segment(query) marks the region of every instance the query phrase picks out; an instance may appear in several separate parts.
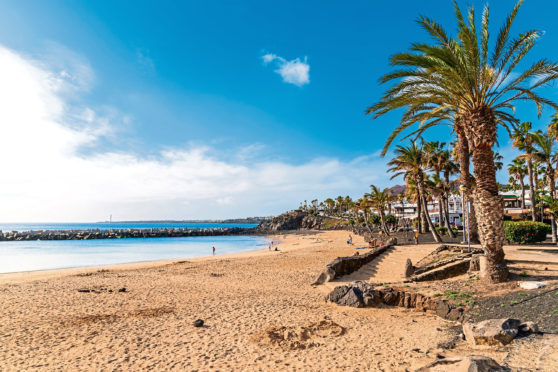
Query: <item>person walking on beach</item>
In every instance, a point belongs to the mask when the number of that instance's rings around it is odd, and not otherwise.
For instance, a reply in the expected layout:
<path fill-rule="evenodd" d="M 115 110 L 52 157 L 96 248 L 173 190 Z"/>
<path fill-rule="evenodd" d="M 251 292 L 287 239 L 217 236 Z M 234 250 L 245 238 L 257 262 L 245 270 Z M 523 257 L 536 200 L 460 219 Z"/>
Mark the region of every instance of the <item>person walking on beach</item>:
<path fill-rule="evenodd" d="M 212 254 L 215 255 L 215 252 L 216 250 L 214 246 L 212 248 Z"/>

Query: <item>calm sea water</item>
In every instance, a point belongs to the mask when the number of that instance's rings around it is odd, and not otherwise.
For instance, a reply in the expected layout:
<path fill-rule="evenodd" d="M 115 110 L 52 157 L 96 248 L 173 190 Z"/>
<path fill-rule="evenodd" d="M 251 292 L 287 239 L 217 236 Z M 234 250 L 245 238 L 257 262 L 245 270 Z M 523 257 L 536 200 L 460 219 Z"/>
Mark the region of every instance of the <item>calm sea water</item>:
<path fill-rule="evenodd" d="M 0 273 L 79 267 L 94 266 L 167 259 L 191 258 L 211 255 L 213 245 L 216 249 L 216 254 L 232 253 L 262 249 L 268 246 L 269 239 L 257 236 L 206 236 L 202 237 L 114 239 L 50 241 L 18 241 L 0 242 Z"/>
<path fill-rule="evenodd" d="M 208 223 L 175 223 L 157 222 L 158 223 L 149 222 L 115 223 L 102 222 L 98 223 L 0 223 L 0 231 L 19 231 L 42 230 L 79 230 L 98 229 L 102 230 L 115 229 L 138 229 L 161 228 L 207 228 L 230 227 L 254 227 L 258 224 L 230 224 Z"/>

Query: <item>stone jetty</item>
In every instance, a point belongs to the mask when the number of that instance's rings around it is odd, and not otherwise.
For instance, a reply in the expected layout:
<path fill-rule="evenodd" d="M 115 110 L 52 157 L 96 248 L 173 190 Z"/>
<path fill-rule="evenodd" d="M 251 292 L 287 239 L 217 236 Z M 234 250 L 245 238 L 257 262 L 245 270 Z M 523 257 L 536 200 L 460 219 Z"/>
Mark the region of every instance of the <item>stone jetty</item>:
<path fill-rule="evenodd" d="M 100 239 L 146 238 L 176 237 L 211 236 L 238 235 L 245 235 L 258 234 L 255 228 L 230 227 L 232 228 L 215 228 L 199 229 L 177 228 L 160 228 L 138 229 L 112 229 L 102 230 L 98 229 L 90 230 L 46 230 L 24 231 L 0 232 L 0 241 L 20 241 L 43 240 L 77 240 Z"/>

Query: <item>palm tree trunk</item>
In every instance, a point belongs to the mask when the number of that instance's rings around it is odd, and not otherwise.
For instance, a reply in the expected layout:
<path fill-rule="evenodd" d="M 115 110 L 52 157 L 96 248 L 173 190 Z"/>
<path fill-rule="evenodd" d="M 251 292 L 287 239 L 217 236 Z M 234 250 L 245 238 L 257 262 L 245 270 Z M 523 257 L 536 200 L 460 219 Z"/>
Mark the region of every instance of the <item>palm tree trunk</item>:
<path fill-rule="evenodd" d="M 527 163 L 528 171 L 528 176 L 530 193 L 531 207 L 531 211 L 532 221 L 534 222 L 536 221 L 535 200 L 535 196 L 534 177 L 533 173 L 532 160 L 528 159 Z"/>
<path fill-rule="evenodd" d="M 479 243 L 479 234 L 473 195 L 471 190 L 473 184 L 470 173 L 470 152 L 469 143 L 462 129 L 456 125 L 456 131 L 458 139 L 459 160 L 460 170 L 460 183 L 466 186 L 467 190 L 464 194 L 463 204 L 465 208 L 463 211 L 463 227 L 467 226 L 467 215 L 466 210 L 467 206 L 467 202 L 470 202 L 470 212 L 468 215 L 469 236 L 471 243 Z"/>
<path fill-rule="evenodd" d="M 476 186 L 474 199 L 476 212 L 478 216 L 478 226 L 479 236 L 486 256 L 486 266 L 481 274 L 485 278 L 492 282 L 502 282 L 508 278 L 509 272 L 506 266 L 503 249 L 504 239 L 504 229 L 503 218 L 504 212 L 503 199 L 499 194 L 496 172 L 492 150 L 492 146 L 495 140 L 496 124 L 491 112 L 481 112 L 476 113 L 471 119 L 468 127 L 471 131 L 469 138 L 474 138 L 473 157 L 474 172 L 476 180 Z"/>
<path fill-rule="evenodd" d="M 525 187 L 523 177 L 523 175 L 521 175 L 519 181 L 520 181 L 521 191 L 521 208 L 524 209 L 525 209 Z"/>
<path fill-rule="evenodd" d="M 553 198 L 555 197 L 554 170 L 552 168 L 552 164 L 547 164 L 547 180 L 549 185 L 550 197 Z M 552 243 L 556 244 L 557 242 L 557 234 L 555 217 L 551 214 L 552 239 Z"/>
<path fill-rule="evenodd" d="M 424 208 L 423 197 L 419 195 L 418 202 L 420 204 L 422 213 L 420 215 L 422 229 L 421 233 L 424 233 L 429 232 L 429 226 L 426 219 L 424 211 Z M 417 189 L 418 191 L 418 186 Z"/>
<path fill-rule="evenodd" d="M 384 212 L 381 208 L 380 210 L 380 215 L 382 227 L 383 230 L 386 235 L 390 235 L 386 225 L 385 216 Z"/>
<path fill-rule="evenodd" d="M 416 181 L 417 187 L 419 194 L 419 196 L 422 201 L 423 213 L 429 228 L 430 228 L 433 237 L 436 242 L 441 243 L 443 242 L 436 230 L 430 218 L 424 193 L 424 180 L 421 172 L 419 174 Z"/>
<path fill-rule="evenodd" d="M 445 226 L 445 206 L 443 202 L 443 198 L 441 194 L 439 198 L 438 197 L 439 211 L 439 225 L 440 227 Z"/>
<path fill-rule="evenodd" d="M 369 215 L 365 208 L 364 214 L 365 224 L 365 225 L 369 233 L 373 233 L 373 231 L 369 223 Z"/>
<path fill-rule="evenodd" d="M 422 234 L 424 231 L 423 232 L 422 221 L 422 204 L 420 200 L 420 196 L 417 196 L 417 226 L 418 232 Z"/>

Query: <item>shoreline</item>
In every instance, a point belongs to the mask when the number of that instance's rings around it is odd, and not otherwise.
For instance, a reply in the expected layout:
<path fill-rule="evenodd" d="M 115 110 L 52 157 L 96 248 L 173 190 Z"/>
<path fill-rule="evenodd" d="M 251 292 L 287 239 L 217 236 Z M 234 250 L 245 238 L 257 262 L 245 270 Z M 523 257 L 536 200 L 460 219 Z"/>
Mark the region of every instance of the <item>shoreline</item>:
<path fill-rule="evenodd" d="M 277 254 L 292 251 L 300 248 L 287 246 L 284 250 L 274 251 L 270 251 L 266 248 L 240 252 L 211 255 L 195 257 L 184 257 L 172 259 L 167 259 L 127 262 L 114 264 L 47 269 L 0 273 L 0 285 L 7 284 L 15 284 L 38 280 L 44 280 L 101 271 L 106 270 L 117 272 L 122 271 L 149 269 L 175 264 L 179 262 L 204 262 L 223 259 L 237 259 L 255 257 Z M 306 234 L 305 232 L 290 233 L 288 232 L 284 234 L 264 235 L 256 235 L 274 241 L 274 246 L 279 247 L 283 240 L 285 235 L 297 236 Z M 308 235 L 313 233 L 307 232 Z"/>

